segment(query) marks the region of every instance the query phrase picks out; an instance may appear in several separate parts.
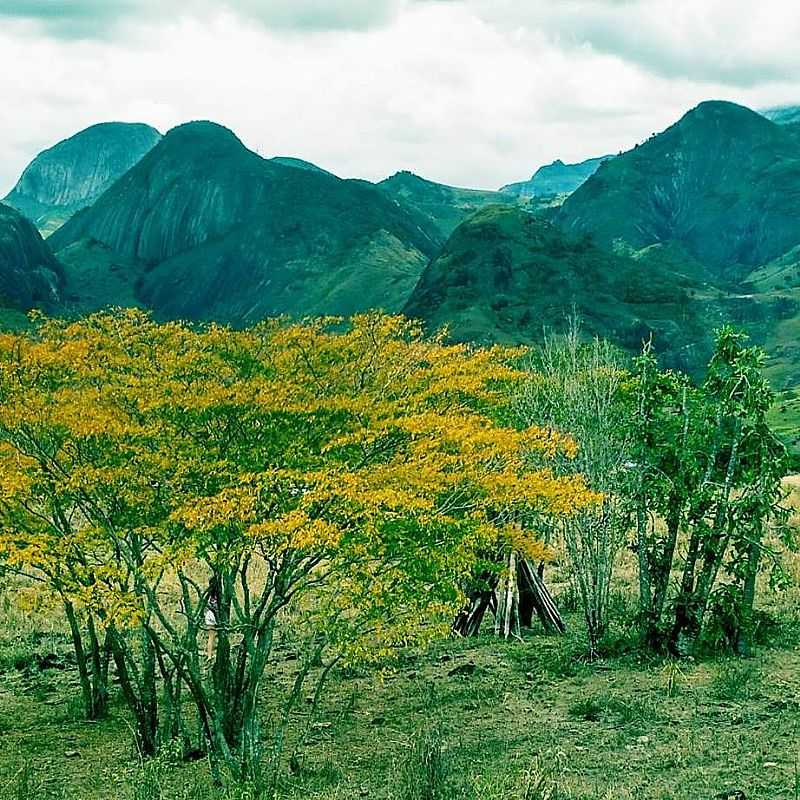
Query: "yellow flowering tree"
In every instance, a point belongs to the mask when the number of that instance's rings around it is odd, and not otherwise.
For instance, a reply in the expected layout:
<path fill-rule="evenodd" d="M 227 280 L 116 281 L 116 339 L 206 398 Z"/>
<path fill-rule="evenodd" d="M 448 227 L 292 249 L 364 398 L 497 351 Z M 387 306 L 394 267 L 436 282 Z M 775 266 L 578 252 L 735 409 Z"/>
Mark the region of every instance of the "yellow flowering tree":
<path fill-rule="evenodd" d="M 597 500 L 578 476 L 554 476 L 542 460 L 575 448 L 568 437 L 535 427 L 520 430 L 501 423 L 510 386 L 522 377 L 513 366 L 518 351 L 447 346 L 406 319 L 375 314 L 294 324 L 273 320 L 244 331 L 156 323 L 137 311 L 97 315 L 76 324 L 45 323 L 33 336 L 1 339 L 0 437 L 5 461 L 15 464 L 3 494 L 2 549 L 8 562 L 50 573 L 30 547 L 37 537 L 27 521 L 58 496 L 75 532 L 78 564 L 87 539 L 91 565 L 66 593 L 115 629 L 122 670 L 133 637 L 146 664 L 159 664 L 166 683 L 186 686 L 197 710 L 214 769 L 247 779 L 258 769 L 263 749 L 259 726 L 260 689 L 277 644 L 290 638 L 307 644 L 284 708 L 284 722 L 312 670 L 320 681 L 338 661 L 377 658 L 403 645 L 446 633 L 464 598 L 460 589 L 482 552 L 501 546 L 536 549 L 537 535 L 506 523 L 568 513 Z M 69 456 L 48 472 L 39 447 L 52 436 Z M 209 610 L 216 637 L 212 665 L 205 665 L 200 641 Z M 133 682 L 130 704 L 154 700 L 154 685 Z M 278 725 L 274 748 L 282 749 L 285 725 Z M 35 430 L 35 448 L 23 446 L 29 430 Z M 62 530 L 44 535 L 62 543 Z"/>

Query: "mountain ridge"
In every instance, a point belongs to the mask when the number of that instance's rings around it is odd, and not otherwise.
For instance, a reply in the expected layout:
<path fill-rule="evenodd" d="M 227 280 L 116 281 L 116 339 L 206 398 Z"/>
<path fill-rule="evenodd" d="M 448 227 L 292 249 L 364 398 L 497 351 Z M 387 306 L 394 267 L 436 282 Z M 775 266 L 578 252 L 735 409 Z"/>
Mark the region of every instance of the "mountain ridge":
<path fill-rule="evenodd" d="M 104 258 L 128 266 L 135 283 L 133 295 L 161 316 L 243 323 L 274 314 L 351 313 L 370 301 L 393 310 L 401 306 L 423 267 L 441 242 L 438 232 L 418 215 L 405 210 L 375 186 L 364 181 L 344 180 L 325 172 L 288 166 L 264 159 L 246 148 L 231 130 L 206 120 L 177 126 L 90 207 L 78 213 L 50 238 L 56 252 L 69 254 L 64 263 L 74 276 L 83 251 L 97 241 L 103 246 L 93 252 L 100 272 Z M 371 281 L 360 288 L 354 280 L 360 267 L 369 271 Z M 80 306 L 80 291 L 73 281 L 71 292 Z"/>
<path fill-rule="evenodd" d="M 680 242 L 693 258 L 729 277 L 741 277 L 752 268 L 781 255 L 800 241 L 800 231 L 795 223 L 800 210 L 800 143 L 791 133 L 748 108 L 721 101 L 707 101 L 688 112 L 679 121 L 641 145 L 603 164 L 600 169 L 566 200 L 554 219 L 568 232 L 592 234 L 600 245 L 610 247 L 619 240 L 636 249 L 671 241 Z"/>
<path fill-rule="evenodd" d="M 21 214 L 10 206 L 0 203 L 0 306 L 25 311 L 37 307 L 52 311 L 60 301 L 64 277 L 62 268 L 32 223 Z"/>
<path fill-rule="evenodd" d="M 529 180 L 508 184 L 501 187 L 500 191 L 526 198 L 538 197 L 572 193 L 599 169 L 602 163 L 614 157 L 610 155 L 589 159 L 568 165 L 560 159 L 539 167 Z"/>

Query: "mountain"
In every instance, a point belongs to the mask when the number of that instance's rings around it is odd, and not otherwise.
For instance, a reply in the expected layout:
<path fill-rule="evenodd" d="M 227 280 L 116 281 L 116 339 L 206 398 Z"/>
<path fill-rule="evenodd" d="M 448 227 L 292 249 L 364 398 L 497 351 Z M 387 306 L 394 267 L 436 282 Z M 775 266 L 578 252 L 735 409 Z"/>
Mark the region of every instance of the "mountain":
<path fill-rule="evenodd" d="M 466 218 L 479 209 L 491 204 L 516 202 L 516 198 L 502 193 L 493 191 L 459 188 L 433 182 L 406 171 L 401 171 L 377 184 L 383 191 L 401 205 L 412 208 L 425 216 L 437 229 L 445 239 Z"/>
<path fill-rule="evenodd" d="M 567 199 L 554 219 L 570 234 L 591 234 L 597 243 L 606 247 L 622 243 L 637 250 L 657 243 L 678 242 L 689 255 L 724 279 L 740 278 L 753 268 L 778 257 L 800 242 L 800 142 L 791 132 L 748 109 L 731 103 L 713 101 L 700 104 L 667 130 L 634 149 L 604 163 L 599 170 Z"/>
<path fill-rule="evenodd" d="M 614 156 L 597 157 L 575 164 L 565 164 L 562 160 L 557 160 L 548 165 L 540 167 L 533 175 L 530 180 L 506 185 L 499 191 L 525 198 L 559 195 L 572 193 L 597 171 L 603 162 L 608 160 Z"/>
<path fill-rule="evenodd" d="M 708 352 L 708 326 L 692 296 L 705 289 L 693 279 L 672 270 L 667 259 L 651 254 L 645 262 L 596 248 L 587 237 L 571 237 L 552 224 L 519 208 L 497 206 L 483 209 L 456 229 L 438 256 L 426 269 L 405 308 L 405 313 L 424 320 L 432 327 L 448 325 L 452 338 L 462 341 L 529 343 L 540 339 L 544 328 L 560 330 L 573 309 L 582 317 L 585 332 L 610 338 L 624 348 L 635 351 L 652 331 L 656 345 L 672 365 L 691 367 Z"/>
<path fill-rule="evenodd" d="M 784 105 L 762 110 L 760 113 L 767 118 L 776 123 L 784 125 L 789 124 L 800 123 L 800 105 Z"/>
<path fill-rule="evenodd" d="M 422 218 L 398 205 L 384 191 L 366 182 L 342 180 L 330 174 L 269 161 L 246 149 L 230 130 L 210 122 L 192 122 L 173 129 L 146 156 L 88 208 L 77 214 L 48 240 L 66 266 L 68 300 L 76 310 L 87 310 L 111 299 L 117 293 L 153 309 L 159 317 L 246 323 L 271 315 L 347 314 L 374 306 L 396 311 L 403 305 L 425 265 L 441 243 L 437 231 Z"/>
<path fill-rule="evenodd" d="M 94 125 L 40 153 L 25 169 L 15 187 L 4 200 L 37 224 L 41 230 L 50 233 L 78 210 L 91 204 L 118 178 L 139 161 L 161 139 L 158 131 L 145 124 L 112 122 Z"/>
<path fill-rule="evenodd" d="M 62 268 L 32 223 L 11 207 L 0 204 L 0 309 L 15 309 L 24 311 L 34 307 L 50 309 L 58 302 L 63 282 Z"/>

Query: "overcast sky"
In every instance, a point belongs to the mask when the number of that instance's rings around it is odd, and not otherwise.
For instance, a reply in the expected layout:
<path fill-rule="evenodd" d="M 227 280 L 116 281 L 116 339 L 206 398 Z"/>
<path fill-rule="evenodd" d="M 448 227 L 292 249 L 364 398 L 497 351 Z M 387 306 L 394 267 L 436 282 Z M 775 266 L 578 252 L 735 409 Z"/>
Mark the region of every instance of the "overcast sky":
<path fill-rule="evenodd" d="M 10 189 L 24 166 L 38 151 L 95 122 L 113 120 L 149 122 L 163 131 L 189 119 L 211 119 L 231 127 L 247 145 L 264 155 L 292 155 L 309 159 L 340 175 L 379 179 L 404 168 L 442 182 L 491 188 L 528 177 L 538 166 L 559 157 L 568 162 L 625 149 L 668 125 L 704 98 L 730 99 L 756 108 L 800 101 L 800 4 L 793 0 L 297 0 L 0 0 L 0 197 Z"/>

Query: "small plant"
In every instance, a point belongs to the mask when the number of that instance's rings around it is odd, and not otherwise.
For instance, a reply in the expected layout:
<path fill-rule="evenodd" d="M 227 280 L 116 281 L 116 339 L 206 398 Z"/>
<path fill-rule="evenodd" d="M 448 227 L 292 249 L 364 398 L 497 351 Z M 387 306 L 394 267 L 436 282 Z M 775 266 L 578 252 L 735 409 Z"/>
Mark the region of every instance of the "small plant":
<path fill-rule="evenodd" d="M 678 692 L 680 685 L 684 683 L 686 677 L 684 672 L 681 668 L 679 662 L 675 660 L 668 660 L 661 671 L 664 678 L 664 684 L 665 692 L 668 698 L 674 697 Z"/>
<path fill-rule="evenodd" d="M 436 727 L 415 741 L 401 769 L 401 790 L 399 795 L 402 800 L 457 800 L 470 798 L 470 792 L 459 778 L 456 770 L 443 744 L 441 732 Z"/>
<path fill-rule="evenodd" d="M 750 662 L 728 661 L 722 665 L 712 680 L 711 685 L 711 693 L 715 700 L 722 702 L 735 702 L 750 699 L 756 694 L 761 682 L 761 671 L 757 664 Z"/>
<path fill-rule="evenodd" d="M 571 716 L 593 722 L 608 720 L 612 718 L 621 724 L 635 723 L 653 720 L 658 717 L 658 712 L 653 703 L 647 700 L 634 699 L 629 701 L 625 701 L 615 696 L 597 696 L 583 698 L 571 705 L 568 712 Z"/>
<path fill-rule="evenodd" d="M 520 800 L 567 800 L 568 795 L 562 784 L 565 756 L 560 753 L 551 759 L 545 761 L 541 756 L 537 756 L 533 764 L 523 773 L 519 796 Z"/>
<path fill-rule="evenodd" d="M 596 697 L 586 697 L 572 704 L 569 709 L 570 716 L 592 722 L 596 722 L 601 720 L 607 707 L 606 703 Z"/>
<path fill-rule="evenodd" d="M 30 764 L 25 764 L 19 772 L 14 785 L 13 800 L 32 800 L 38 793 L 33 781 L 33 771 Z"/>
<path fill-rule="evenodd" d="M 133 796 L 134 800 L 162 800 L 163 796 L 162 779 L 162 764 L 155 760 L 144 763 L 135 779 L 133 790 Z"/>

